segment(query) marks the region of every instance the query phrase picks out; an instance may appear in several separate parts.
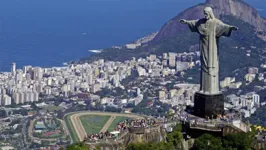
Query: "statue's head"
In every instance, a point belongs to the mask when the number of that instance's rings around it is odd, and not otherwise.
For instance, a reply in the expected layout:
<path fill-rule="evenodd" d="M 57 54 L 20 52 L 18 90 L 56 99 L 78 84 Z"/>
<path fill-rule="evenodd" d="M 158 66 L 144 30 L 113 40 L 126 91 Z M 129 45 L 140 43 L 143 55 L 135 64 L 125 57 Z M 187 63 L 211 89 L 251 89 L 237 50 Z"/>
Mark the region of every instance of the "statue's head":
<path fill-rule="evenodd" d="M 205 7 L 204 11 L 204 15 L 207 20 L 212 19 L 216 18 L 215 17 L 213 11 L 211 7 Z"/>

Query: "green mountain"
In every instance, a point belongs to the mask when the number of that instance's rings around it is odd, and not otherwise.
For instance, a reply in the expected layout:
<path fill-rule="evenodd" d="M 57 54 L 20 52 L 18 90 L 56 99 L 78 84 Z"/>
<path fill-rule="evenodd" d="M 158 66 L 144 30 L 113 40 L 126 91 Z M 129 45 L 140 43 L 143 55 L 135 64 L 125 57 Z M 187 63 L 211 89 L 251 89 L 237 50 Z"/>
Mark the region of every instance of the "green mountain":
<path fill-rule="evenodd" d="M 180 24 L 179 21 L 181 18 L 188 19 L 198 19 L 203 17 L 203 8 L 210 5 L 214 10 L 216 17 L 229 24 L 237 26 L 239 30 L 233 33 L 231 37 L 221 38 L 220 43 L 219 57 L 220 61 L 220 73 L 221 79 L 226 76 L 232 75 L 233 71 L 238 70 L 236 69 L 243 70 L 250 66 L 258 66 L 262 63 L 264 63 L 264 54 L 266 51 L 265 30 L 266 32 L 266 20 L 260 17 L 256 10 L 241 0 L 207 0 L 206 2 L 187 9 L 179 14 L 164 25 L 154 39 L 147 43 L 145 43 L 135 49 L 128 49 L 124 46 L 120 48 L 110 48 L 104 49 L 102 53 L 96 54 L 88 58 L 84 58 L 80 60 L 81 63 L 88 62 L 102 58 L 107 60 L 120 61 L 130 60 L 133 57 L 139 58 L 140 57 L 145 57 L 150 54 L 154 54 L 161 55 L 166 52 L 185 52 L 197 50 L 197 45 L 199 41 L 199 37 L 197 33 L 191 33 L 186 25 Z M 199 71 L 195 70 L 192 70 L 187 73 L 191 76 L 199 77 L 198 75 Z M 247 55 L 249 52 L 250 56 Z"/>

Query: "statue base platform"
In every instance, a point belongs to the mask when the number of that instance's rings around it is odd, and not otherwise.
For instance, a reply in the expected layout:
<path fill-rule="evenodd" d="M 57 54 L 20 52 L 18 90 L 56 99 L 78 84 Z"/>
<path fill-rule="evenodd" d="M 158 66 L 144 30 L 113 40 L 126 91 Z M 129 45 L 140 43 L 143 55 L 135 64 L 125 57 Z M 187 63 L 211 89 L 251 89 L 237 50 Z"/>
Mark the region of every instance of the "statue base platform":
<path fill-rule="evenodd" d="M 224 97 L 222 93 L 218 94 L 210 95 L 198 92 L 196 94 L 195 92 L 194 103 L 194 115 L 204 118 L 215 118 L 218 116 L 216 115 L 220 115 L 224 114 Z"/>

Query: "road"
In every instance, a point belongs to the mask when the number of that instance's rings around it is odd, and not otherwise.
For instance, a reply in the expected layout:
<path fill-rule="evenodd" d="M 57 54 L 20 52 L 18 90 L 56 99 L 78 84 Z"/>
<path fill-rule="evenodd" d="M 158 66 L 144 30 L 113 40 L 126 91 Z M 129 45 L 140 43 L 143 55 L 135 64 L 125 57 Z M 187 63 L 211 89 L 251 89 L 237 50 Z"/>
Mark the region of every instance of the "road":
<path fill-rule="evenodd" d="M 27 125 L 29 121 L 29 119 L 27 118 L 23 121 L 22 134 L 22 140 L 24 144 L 25 149 L 27 150 L 27 148 L 28 150 L 31 143 L 30 144 L 27 140 L 27 132 L 28 134 L 27 129 Z M 24 148 L 22 149 L 23 150 L 24 150 Z"/>
<path fill-rule="evenodd" d="M 110 118 L 102 129 L 101 131 L 107 131 L 107 130 L 115 118 L 116 117 L 122 117 L 135 118 L 144 119 L 144 117 L 133 114 L 125 114 L 119 113 L 101 112 L 78 112 L 76 113 L 72 113 L 72 116 L 70 113 L 70 119 L 73 125 L 75 132 L 76 132 L 80 142 L 84 141 L 87 135 L 86 131 L 83 126 L 80 120 L 80 117 L 86 115 L 90 115 L 107 116 L 111 116 L 111 118 Z"/>

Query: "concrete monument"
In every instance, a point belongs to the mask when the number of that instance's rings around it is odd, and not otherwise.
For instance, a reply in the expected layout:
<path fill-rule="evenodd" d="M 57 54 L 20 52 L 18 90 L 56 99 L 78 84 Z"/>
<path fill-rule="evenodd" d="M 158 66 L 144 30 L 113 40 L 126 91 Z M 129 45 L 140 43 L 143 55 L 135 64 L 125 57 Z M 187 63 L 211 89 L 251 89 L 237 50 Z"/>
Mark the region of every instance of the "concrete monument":
<path fill-rule="evenodd" d="M 238 30 L 238 28 L 234 26 L 228 25 L 224 23 L 215 17 L 211 7 L 206 7 L 204 10 L 204 14 L 205 18 L 197 20 L 185 20 L 183 19 L 179 21 L 184 24 L 187 24 L 192 32 L 197 32 L 200 36 L 200 52 L 201 70 L 200 91 L 195 95 L 194 104 L 195 104 L 194 109 L 195 113 L 202 117 L 211 116 L 223 113 L 223 96 L 219 89 L 219 64 L 218 51 L 219 39 L 221 36 L 225 36 L 229 37 L 233 30 Z"/>

